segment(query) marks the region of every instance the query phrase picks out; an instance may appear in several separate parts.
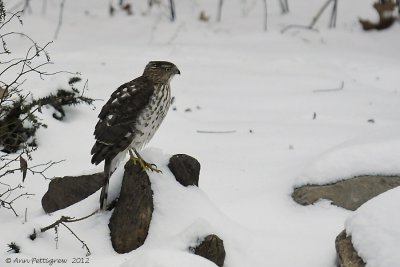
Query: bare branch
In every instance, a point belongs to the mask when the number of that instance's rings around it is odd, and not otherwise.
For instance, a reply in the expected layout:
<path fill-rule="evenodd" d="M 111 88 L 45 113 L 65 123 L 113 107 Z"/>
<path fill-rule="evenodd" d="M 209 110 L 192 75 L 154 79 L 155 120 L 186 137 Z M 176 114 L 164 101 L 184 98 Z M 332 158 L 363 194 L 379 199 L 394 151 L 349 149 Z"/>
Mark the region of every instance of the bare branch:
<path fill-rule="evenodd" d="M 171 19 L 172 22 L 175 21 L 176 17 L 175 3 L 174 0 L 169 0 L 170 5 Z"/>
<path fill-rule="evenodd" d="M 344 86 L 344 81 L 342 81 L 340 87 L 336 88 L 324 89 L 318 89 L 311 91 L 314 93 L 320 93 L 331 92 L 335 92 L 343 90 Z"/>
<path fill-rule="evenodd" d="M 267 31 L 268 15 L 267 2 L 267 1 L 268 0 L 263 0 L 264 8 L 264 31 Z"/>
<path fill-rule="evenodd" d="M 62 0 L 60 4 L 60 8 L 59 19 L 55 33 L 54 38 L 57 39 L 58 37 L 59 32 L 61 28 L 63 20 L 63 16 L 65 3 L 65 0 Z"/>
<path fill-rule="evenodd" d="M 217 15 L 217 22 L 220 22 L 221 21 L 222 11 L 223 4 L 223 0 L 219 0 L 218 10 Z"/>
<path fill-rule="evenodd" d="M 4 200 L 4 199 L 0 199 L 0 207 L 1 207 L 12 210 L 15 216 L 17 217 L 19 216 L 15 210 L 12 204 L 13 204 L 13 202 L 20 198 L 24 196 L 30 196 L 35 194 L 26 193 L 22 193 L 24 194 L 21 194 L 10 201 Z M 9 192 L 11 192 L 17 189 L 21 188 L 23 188 L 19 185 L 20 186 L 12 189 L 7 190 L 6 193 Z M 8 198 L 4 198 L 6 199 Z"/>
<path fill-rule="evenodd" d="M 223 134 L 236 133 L 236 130 L 232 130 L 220 131 L 214 131 L 200 130 L 195 131 L 198 133 L 216 134 Z"/>
<path fill-rule="evenodd" d="M 333 28 L 336 26 L 337 8 L 337 0 L 327 0 L 324 5 L 320 8 L 316 15 L 313 18 L 311 22 L 308 26 L 304 25 L 289 25 L 281 30 L 282 35 L 285 32 L 290 29 L 297 28 L 311 30 L 315 31 L 314 27 L 317 22 L 330 3 L 333 2 L 333 6 L 330 21 L 329 27 Z"/>
<path fill-rule="evenodd" d="M 6 14 L 11 14 L 11 15 L 6 21 L 2 22 L 0 26 L 0 30 L 12 20 L 15 18 L 17 18 L 21 23 L 20 16 L 22 13 L 22 11 L 19 11 L 14 13 L 10 12 L 6 12 Z"/>
<path fill-rule="evenodd" d="M 50 161 L 46 163 L 36 165 L 28 168 L 28 169 L 32 174 L 33 175 L 37 174 L 41 175 L 44 179 L 48 180 L 52 180 L 52 178 L 48 178 L 45 174 L 46 171 L 51 167 L 55 165 L 65 161 L 66 160 L 60 160 L 58 161 Z M 37 170 L 35 169 L 39 167 L 44 167 L 44 168 L 40 170 Z"/>
<path fill-rule="evenodd" d="M 86 216 L 76 219 L 74 219 L 74 217 L 63 216 L 59 219 L 53 223 L 47 226 L 40 229 L 40 233 L 45 232 L 51 229 L 57 229 L 61 223 L 61 225 L 62 225 L 69 230 L 74 237 L 81 243 L 82 243 L 82 248 L 86 249 L 86 256 L 90 256 L 91 252 L 87 244 L 81 239 L 78 236 L 71 228 L 66 225 L 66 223 L 76 222 L 84 220 L 92 216 L 98 212 L 98 210 L 97 210 Z M 35 240 L 37 236 L 37 234 L 35 230 L 30 236 L 29 236 L 31 240 Z"/>
<path fill-rule="evenodd" d="M 77 236 L 64 222 L 61 222 L 61 224 L 69 230 L 75 237 L 77 239 L 82 243 L 82 248 L 86 249 L 86 255 L 87 257 L 91 255 L 91 252 L 89 248 L 86 243 Z"/>
<path fill-rule="evenodd" d="M 281 32 L 282 34 L 286 32 L 286 31 L 290 29 L 297 28 L 304 29 L 316 32 L 320 32 L 316 29 L 314 29 L 309 26 L 303 25 L 289 25 L 285 27 L 281 30 Z"/>
<path fill-rule="evenodd" d="M 322 14 L 328 6 L 332 1 L 336 1 L 334 0 L 327 0 L 327 1 L 320 9 L 316 15 L 313 19 L 310 25 L 308 26 L 311 28 L 313 28 L 316 23 Z"/>

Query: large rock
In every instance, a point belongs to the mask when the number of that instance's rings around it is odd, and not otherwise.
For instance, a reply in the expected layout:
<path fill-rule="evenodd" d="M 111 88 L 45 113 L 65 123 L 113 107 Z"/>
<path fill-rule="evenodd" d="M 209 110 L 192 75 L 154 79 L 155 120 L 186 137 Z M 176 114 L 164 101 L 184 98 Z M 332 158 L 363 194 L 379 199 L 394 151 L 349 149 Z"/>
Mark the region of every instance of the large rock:
<path fill-rule="evenodd" d="M 216 235 L 212 234 L 205 237 L 203 241 L 196 247 L 194 248 L 194 252 L 195 254 L 203 257 L 213 262 L 217 265 L 221 267 L 223 266 L 226 254 L 225 251 L 223 241 Z"/>
<path fill-rule="evenodd" d="M 335 245 L 338 258 L 338 261 L 339 267 L 365 267 L 366 263 L 359 256 L 356 250 L 355 250 L 351 240 L 351 236 L 347 236 L 346 232 L 342 231 L 337 237 L 335 241 Z"/>
<path fill-rule="evenodd" d="M 320 199 L 324 199 L 331 200 L 333 204 L 349 210 L 355 210 L 364 203 L 374 197 L 388 190 L 396 187 L 400 185 L 400 176 L 359 176 L 350 179 L 327 185 L 308 185 L 296 188 L 292 194 L 293 199 L 300 204 L 304 205 L 308 205 L 312 204 Z"/>
<path fill-rule="evenodd" d="M 200 170 L 200 163 L 194 158 L 190 156 L 183 154 L 176 154 L 170 158 L 168 166 L 178 182 L 184 186 L 194 185 L 198 186 Z"/>
<path fill-rule="evenodd" d="M 379 1 L 378 3 L 374 3 L 373 6 L 378 13 L 379 17 L 379 21 L 375 23 L 368 20 L 360 19 L 359 20 L 362 26 L 363 30 L 367 31 L 370 30 L 383 30 L 389 28 L 397 19 L 398 18 L 394 15 L 397 4 L 393 1 Z"/>
<path fill-rule="evenodd" d="M 46 213 L 50 213 L 67 207 L 80 201 L 86 198 L 101 188 L 104 183 L 104 176 L 102 172 L 89 175 L 75 176 L 68 176 L 56 178 L 50 182 L 48 190 L 42 198 L 42 206 Z"/>
<path fill-rule="evenodd" d="M 125 166 L 125 171 L 122 183 L 120 195 L 110 220 L 109 225 L 112 245 L 115 251 L 119 253 L 127 253 L 139 247 L 144 243 L 147 236 L 152 216 L 153 208 L 153 202 L 151 186 L 147 173 L 143 171 L 139 165 L 135 165 L 131 159 Z"/>

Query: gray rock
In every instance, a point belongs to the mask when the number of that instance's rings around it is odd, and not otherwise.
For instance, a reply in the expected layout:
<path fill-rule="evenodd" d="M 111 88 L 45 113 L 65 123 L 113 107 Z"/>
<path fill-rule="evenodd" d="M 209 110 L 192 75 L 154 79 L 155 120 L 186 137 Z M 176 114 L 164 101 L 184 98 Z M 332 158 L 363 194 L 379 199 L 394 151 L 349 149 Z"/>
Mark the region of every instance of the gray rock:
<path fill-rule="evenodd" d="M 168 166 L 178 182 L 184 186 L 194 185 L 198 186 L 200 170 L 200 163 L 194 158 L 190 156 L 183 154 L 178 154 L 171 157 Z"/>
<path fill-rule="evenodd" d="M 376 196 L 388 190 L 396 187 L 400 185 L 400 176 L 359 176 L 350 179 L 327 185 L 308 185 L 296 188 L 292 194 L 292 198 L 301 205 L 309 205 L 314 203 L 320 199 L 324 199 L 331 200 L 334 205 L 350 210 L 355 210 L 364 203 Z"/>
<path fill-rule="evenodd" d="M 122 183 L 120 195 L 110 220 L 109 225 L 112 245 L 115 251 L 119 253 L 127 253 L 143 245 L 148 234 L 149 226 L 151 221 L 153 209 L 153 202 L 151 186 L 147 173 L 143 171 L 139 165 L 135 165 L 131 159 L 125 166 L 125 171 Z"/>
<path fill-rule="evenodd" d="M 351 236 L 347 236 L 346 232 L 342 231 L 337 237 L 335 241 L 335 245 L 338 258 L 338 266 L 341 267 L 365 267 L 366 263 L 359 256 L 353 245 L 351 240 Z"/>
<path fill-rule="evenodd" d="M 216 235 L 212 234 L 205 237 L 203 241 L 196 247 L 193 249 L 195 254 L 203 257 L 213 262 L 218 266 L 222 267 L 223 266 L 226 254 L 224 247 L 223 240 L 222 240 Z"/>
<path fill-rule="evenodd" d="M 89 175 L 75 176 L 71 176 L 59 177 L 52 180 L 49 184 L 48 190 L 42 198 L 42 206 L 46 213 L 50 213 L 67 207 L 76 203 L 86 198 L 101 188 L 104 182 L 104 176 L 102 172 Z"/>

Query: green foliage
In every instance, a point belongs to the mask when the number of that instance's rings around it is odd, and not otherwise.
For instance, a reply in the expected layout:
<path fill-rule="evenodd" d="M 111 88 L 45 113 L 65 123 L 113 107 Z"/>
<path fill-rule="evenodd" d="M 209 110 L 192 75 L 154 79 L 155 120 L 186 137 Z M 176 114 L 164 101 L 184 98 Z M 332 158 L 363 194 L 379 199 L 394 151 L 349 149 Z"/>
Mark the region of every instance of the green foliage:
<path fill-rule="evenodd" d="M 64 108 L 67 106 L 74 106 L 81 104 L 93 105 L 94 99 L 86 97 L 83 94 L 87 84 L 85 83 L 81 94 L 81 91 L 75 87 L 76 83 L 80 82 L 81 78 L 77 77 L 73 77 L 69 80 L 70 90 L 58 89 L 55 94 L 51 94 L 45 97 L 28 101 L 27 100 L 27 96 L 18 95 L 18 98 L 8 105 L 4 105 L 0 107 L 0 146 L 3 152 L 12 153 L 17 151 L 24 145 L 36 146 L 34 137 L 36 130 L 42 127 L 48 127 L 40 119 L 37 115 L 37 112 L 41 112 L 43 106 L 50 106 L 54 108 L 56 112 L 53 113 L 53 118 L 59 120 L 63 120 L 66 115 Z"/>
<path fill-rule="evenodd" d="M 90 98 L 83 96 L 84 91 L 86 87 L 85 83 L 82 93 L 75 86 L 75 84 L 81 81 L 81 77 L 71 77 L 68 83 L 71 87 L 70 90 L 58 89 L 56 94 L 50 94 L 49 96 L 33 101 L 33 103 L 37 106 L 49 105 L 53 107 L 57 112 L 53 113 L 53 117 L 58 120 L 63 120 L 66 114 L 65 113 L 64 106 L 75 106 L 79 104 L 85 104 L 92 105 L 94 100 Z"/>
<path fill-rule="evenodd" d="M 9 249 L 7 252 L 21 253 L 20 252 L 20 247 L 14 242 L 12 242 L 9 244 L 6 245 L 10 248 Z"/>
<path fill-rule="evenodd" d="M 6 14 L 4 4 L 2 0 L 0 0 L 0 23 L 4 21 Z"/>

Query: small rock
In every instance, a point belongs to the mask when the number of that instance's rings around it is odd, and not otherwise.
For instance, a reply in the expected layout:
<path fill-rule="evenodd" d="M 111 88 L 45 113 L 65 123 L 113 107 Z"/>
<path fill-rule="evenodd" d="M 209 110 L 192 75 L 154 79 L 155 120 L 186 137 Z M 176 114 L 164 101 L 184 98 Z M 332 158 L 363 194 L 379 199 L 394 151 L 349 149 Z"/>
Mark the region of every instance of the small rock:
<path fill-rule="evenodd" d="M 183 154 L 176 154 L 170 158 L 168 166 L 178 182 L 184 186 L 194 185 L 198 186 L 200 170 L 200 163 L 194 158 L 190 156 Z"/>
<path fill-rule="evenodd" d="M 365 267 L 366 263 L 359 256 L 353 245 L 351 240 L 351 236 L 347 236 L 346 232 L 342 231 L 337 237 L 335 241 L 335 245 L 338 258 L 338 266 L 341 267 Z"/>
<path fill-rule="evenodd" d="M 334 205 L 342 207 L 349 210 L 355 210 L 364 203 L 376 196 L 388 190 L 396 187 L 400 185 L 400 176 L 360 176 L 349 179 L 328 185 L 307 185 L 296 188 L 292 194 L 292 198 L 301 205 L 309 205 L 314 203 L 320 199 L 324 199 L 331 200 Z"/>
<path fill-rule="evenodd" d="M 48 190 L 42 198 L 42 207 L 46 213 L 50 213 L 58 210 L 63 209 L 80 201 L 86 198 L 101 188 L 104 183 L 104 176 L 102 172 L 89 175 L 75 176 L 71 176 L 59 177 L 52 180 L 49 184 Z"/>
<path fill-rule="evenodd" d="M 147 173 L 143 171 L 141 167 L 135 164 L 130 159 L 125 166 L 125 171 L 121 187 L 121 190 L 119 198 L 109 222 L 109 226 L 111 237 L 112 246 L 117 253 L 127 253 L 143 245 L 148 234 L 149 226 L 151 221 L 153 209 L 153 202 L 151 186 Z"/>
<path fill-rule="evenodd" d="M 373 6 L 376 10 L 378 13 L 379 17 L 379 21 L 375 23 L 368 20 L 360 19 L 359 20 L 362 26 L 363 30 L 367 31 L 370 30 L 383 30 L 389 28 L 395 22 L 397 18 L 393 15 L 396 8 L 397 3 L 394 2 L 396 1 L 380 1 L 378 2 L 373 4 Z"/>
<path fill-rule="evenodd" d="M 223 240 L 222 240 L 216 235 L 212 234 L 205 237 L 205 238 L 195 249 L 194 247 L 194 252 L 195 254 L 203 257 L 213 262 L 217 265 L 221 267 L 224 265 L 224 262 L 226 254 L 224 247 Z"/>
<path fill-rule="evenodd" d="M 199 18 L 200 21 L 207 22 L 209 21 L 209 15 L 208 17 L 203 9 L 200 13 Z"/>

